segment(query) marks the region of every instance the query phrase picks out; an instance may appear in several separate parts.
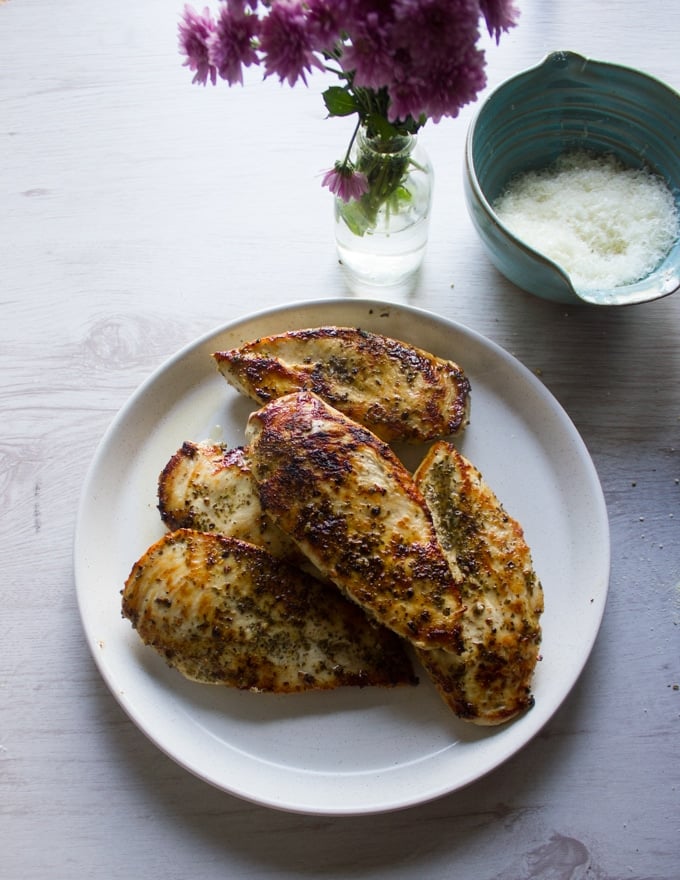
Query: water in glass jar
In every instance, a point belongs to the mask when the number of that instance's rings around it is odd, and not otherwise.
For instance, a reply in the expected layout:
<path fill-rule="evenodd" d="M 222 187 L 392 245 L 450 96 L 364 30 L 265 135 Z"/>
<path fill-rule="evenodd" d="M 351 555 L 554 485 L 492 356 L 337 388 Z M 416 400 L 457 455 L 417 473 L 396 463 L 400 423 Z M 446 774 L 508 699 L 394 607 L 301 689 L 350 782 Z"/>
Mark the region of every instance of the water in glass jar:
<path fill-rule="evenodd" d="M 368 231 L 362 236 L 355 235 L 347 226 L 341 217 L 336 215 L 336 242 L 338 255 L 351 287 L 355 290 L 400 286 L 413 280 L 422 262 L 428 238 L 428 217 L 417 217 L 406 225 L 393 224 L 394 228 L 380 228 L 375 231 Z"/>

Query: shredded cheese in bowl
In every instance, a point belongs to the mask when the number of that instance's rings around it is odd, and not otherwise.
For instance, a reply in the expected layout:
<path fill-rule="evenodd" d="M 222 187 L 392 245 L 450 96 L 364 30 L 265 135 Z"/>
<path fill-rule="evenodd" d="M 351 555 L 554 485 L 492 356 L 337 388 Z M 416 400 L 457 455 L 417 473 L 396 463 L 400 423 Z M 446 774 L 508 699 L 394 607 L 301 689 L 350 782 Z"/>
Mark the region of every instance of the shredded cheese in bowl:
<path fill-rule="evenodd" d="M 663 180 L 647 170 L 626 167 L 613 156 L 595 156 L 582 151 L 574 151 L 563 155 L 547 168 L 524 173 L 514 178 L 492 206 L 498 217 L 516 237 L 563 268 L 576 288 L 586 290 L 609 289 L 636 282 L 651 273 L 668 253 L 680 234 L 680 222 L 673 195 Z"/>

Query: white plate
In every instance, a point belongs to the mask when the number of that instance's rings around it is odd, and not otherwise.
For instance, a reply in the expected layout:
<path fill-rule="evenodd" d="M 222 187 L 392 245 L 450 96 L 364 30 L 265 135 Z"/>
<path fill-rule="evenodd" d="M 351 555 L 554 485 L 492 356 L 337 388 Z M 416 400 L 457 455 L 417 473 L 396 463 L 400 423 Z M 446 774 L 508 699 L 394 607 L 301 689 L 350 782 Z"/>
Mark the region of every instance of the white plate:
<path fill-rule="evenodd" d="M 287 306 L 238 320 L 194 342 L 163 365 L 135 393 L 110 426 L 91 465 L 80 504 L 75 543 L 75 567 L 79 607 L 90 648 L 107 685 L 138 727 L 170 757 L 205 781 L 245 799 L 284 810 L 329 815 L 372 813 L 406 807 L 456 790 L 495 768 L 529 741 L 554 713 L 574 684 L 589 655 L 602 618 L 609 579 L 608 522 L 601 487 L 584 443 L 557 401 L 525 367 L 493 343 L 460 325 L 409 307 L 363 300 L 331 300 Z M 458 446 L 479 467 L 509 512 L 522 522 L 545 593 L 542 655 L 535 678 L 535 707 L 522 717 L 500 728 L 480 729 L 454 718 L 423 674 L 417 688 L 355 689 L 287 696 L 261 695 L 187 682 L 141 642 L 120 611 L 120 591 L 133 563 L 164 531 L 155 505 L 158 473 L 183 441 L 211 438 L 241 445 L 247 415 L 255 406 L 232 390 L 216 370 L 210 353 L 271 333 L 326 324 L 358 326 L 392 336 L 459 362 L 472 384 L 471 422 Z"/>

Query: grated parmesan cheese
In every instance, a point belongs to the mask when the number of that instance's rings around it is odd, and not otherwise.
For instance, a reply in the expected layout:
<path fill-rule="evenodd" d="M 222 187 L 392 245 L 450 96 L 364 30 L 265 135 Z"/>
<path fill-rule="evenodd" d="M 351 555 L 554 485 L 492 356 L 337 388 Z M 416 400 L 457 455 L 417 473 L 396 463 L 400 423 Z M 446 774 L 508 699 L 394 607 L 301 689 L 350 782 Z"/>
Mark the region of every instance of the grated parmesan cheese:
<path fill-rule="evenodd" d="M 596 156 L 578 151 L 565 154 L 547 168 L 518 175 L 493 206 L 498 216 L 511 232 L 530 246 L 558 264 L 568 273 L 575 287 L 582 289 L 606 289 L 632 283 L 650 274 L 662 260 L 677 239 L 680 231 L 678 213 L 672 194 L 663 180 L 647 170 L 628 168 L 612 156 Z"/>

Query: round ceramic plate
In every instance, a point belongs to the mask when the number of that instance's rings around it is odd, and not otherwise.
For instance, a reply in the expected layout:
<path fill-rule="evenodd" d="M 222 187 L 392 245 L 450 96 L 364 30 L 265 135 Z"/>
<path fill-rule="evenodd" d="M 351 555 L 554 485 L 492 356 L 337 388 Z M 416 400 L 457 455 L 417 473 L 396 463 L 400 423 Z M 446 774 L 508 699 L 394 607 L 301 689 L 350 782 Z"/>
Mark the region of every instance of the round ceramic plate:
<path fill-rule="evenodd" d="M 590 652 L 603 615 L 609 576 L 609 533 L 602 491 L 589 454 L 569 418 L 544 386 L 519 362 L 490 341 L 457 324 L 410 307 L 363 300 L 328 300 L 287 306 L 240 319 L 197 340 L 168 361 L 139 388 L 112 423 L 93 460 L 80 503 L 75 542 L 75 568 L 79 607 L 88 641 L 103 678 L 130 717 L 159 748 L 198 777 L 239 797 L 283 810 L 330 815 L 361 814 L 398 809 L 435 798 L 470 783 L 512 756 L 540 730 L 571 690 Z M 295 695 L 256 694 L 189 682 L 142 643 L 120 612 L 120 591 L 133 564 L 164 531 L 156 506 L 157 476 L 184 440 L 218 439 L 232 446 L 243 444 L 246 418 L 256 405 L 236 393 L 218 373 L 210 354 L 268 334 L 327 324 L 355 326 L 389 335 L 455 361 L 465 369 L 472 386 L 471 422 L 457 446 L 478 466 L 510 514 L 522 522 L 545 593 L 542 656 L 534 679 L 535 707 L 521 717 L 499 728 L 479 728 L 454 718 L 423 673 L 418 687 L 350 689 Z"/>

